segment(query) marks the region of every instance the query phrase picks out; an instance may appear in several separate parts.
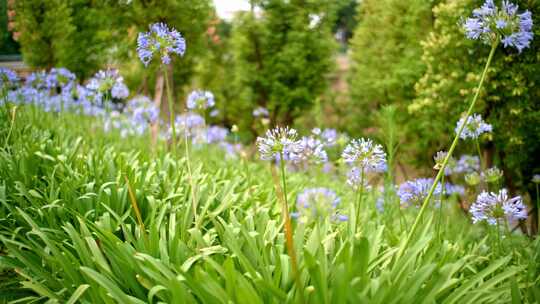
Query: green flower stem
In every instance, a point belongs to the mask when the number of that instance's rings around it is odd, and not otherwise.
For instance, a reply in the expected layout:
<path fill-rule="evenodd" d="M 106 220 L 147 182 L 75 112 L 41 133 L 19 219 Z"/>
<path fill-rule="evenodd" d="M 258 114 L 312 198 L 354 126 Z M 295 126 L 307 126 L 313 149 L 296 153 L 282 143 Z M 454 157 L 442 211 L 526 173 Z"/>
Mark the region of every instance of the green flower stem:
<path fill-rule="evenodd" d="M 486 165 L 484 162 L 481 149 L 480 147 L 479 140 L 478 138 L 475 139 L 476 145 L 476 147 L 479 158 L 480 164 L 480 168 L 482 172 L 485 169 Z"/>
<path fill-rule="evenodd" d="M 284 231 L 286 239 L 286 243 L 289 255 L 291 259 L 291 263 L 293 270 L 300 300 L 300 303 L 306 303 L 304 300 L 304 291 L 300 280 L 300 276 L 293 238 L 292 224 L 289 213 L 288 205 L 287 190 L 285 165 L 284 156 L 282 152 L 280 154 L 280 166 L 282 187 L 283 205 Z"/>
<path fill-rule="evenodd" d="M 455 137 L 438 173 L 425 199 L 409 233 L 405 242 L 404 246 L 401 247 L 398 257 L 400 257 L 418 228 L 419 223 L 425 212 L 428 204 L 432 197 L 438 183 L 444 173 L 446 166 L 456 147 L 462 132 L 470 115 L 471 115 L 481 90 L 483 86 L 486 75 L 499 41 L 497 39 L 493 44 L 489 55 L 474 96 L 467 111 L 463 122 L 456 133 Z"/>
<path fill-rule="evenodd" d="M 364 187 L 364 180 L 365 176 L 364 169 L 363 166 L 361 170 L 360 180 L 360 184 L 358 187 L 357 193 L 356 210 L 356 227 L 360 226 L 359 225 L 360 219 L 360 211 L 363 197 Z"/>
<path fill-rule="evenodd" d="M 7 136 L 5 142 L 5 146 L 7 149 L 8 143 L 9 145 L 9 140 L 11 136 L 13 129 L 16 117 L 17 106 L 15 106 L 12 108 L 11 115 L 11 119 L 10 128 Z"/>
<path fill-rule="evenodd" d="M 442 210 L 444 205 L 443 202 L 444 197 L 445 193 L 445 186 L 444 174 L 443 177 L 441 179 L 441 185 L 440 204 L 438 212 L 437 229 L 437 236 L 439 240 L 442 240 L 440 233 L 441 229 L 442 215 Z"/>
<path fill-rule="evenodd" d="M 502 252 L 501 242 L 500 231 L 500 223 L 498 217 L 496 220 L 496 230 L 497 242 L 499 256 Z"/>
<path fill-rule="evenodd" d="M 170 87 L 168 74 L 167 67 L 166 65 L 162 65 L 163 69 L 165 81 L 166 90 L 167 94 L 168 105 L 169 111 L 170 125 L 172 129 L 172 148 L 173 154 L 174 154 L 176 147 L 176 139 L 175 116 L 173 106 L 173 101 L 171 89 Z"/>
<path fill-rule="evenodd" d="M 540 186 L 539 188 L 537 183 L 536 185 L 536 210 L 537 214 L 536 221 L 536 230 L 539 231 L 540 231 Z"/>
<path fill-rule="evenodd" d="M 190 155 L 189 142 L 187 126 L 185 126 L 184 135 L 185 152 L 186 164 L 188 173 L 188 177 L 190 186 L 190 190 L 192 203 L 192 207 L 194 219 L 197 228 L 201 224 L 197 219 L 197 202 L 196 195 L 195 186 L 193 182 L 193 177 L 192 172 Z"/>

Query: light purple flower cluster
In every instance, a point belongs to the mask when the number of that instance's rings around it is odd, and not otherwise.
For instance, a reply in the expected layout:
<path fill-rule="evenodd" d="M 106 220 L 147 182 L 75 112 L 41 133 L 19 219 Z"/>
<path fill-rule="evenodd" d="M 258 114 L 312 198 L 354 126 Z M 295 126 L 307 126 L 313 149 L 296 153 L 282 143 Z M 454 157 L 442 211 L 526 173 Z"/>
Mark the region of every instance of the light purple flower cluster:
<path fill-rule="evenodd" d="M 329 128 L 322 130 L 319 128 L 316 128 L 312 129 L 312 134 L 317 138 L 321 140 L 323 144 L 327 147 L 331 147 L 335 145 L 337 141 L 338 137 L 338 132 L 334 129 Z"/>
<path fill-rule="evenodd" d="M 12 86 L 12 90 L 8 92 L 8 101 L 15 104 L 27 104 L 36 106 L 47 112 L 58 112 L 67 111 L 79 114 L 92 115 L 100 115 L 104 113 L 101 97 L 90 93 L 87 89 L 77 84 L 76 76 L 68 70 L 63 68 L 54 68 L 48 73 L 44 71 L 40 71 L 32 73 L 28 76 L 22 86 Z"/>
<path fill-rule="evenodd" d="M 399 187 L 397 194 L 399 196 L 400 200 L 402 206 L 409 206 L 413 205 L 418 207 L 422 204 L 428 193 L 432 185 L 434 180 L 431 178 L 419 178 L 414 180 L 403 182 Z M 436 199 L 441 192 L 441 188 L 440 184 L 438 184 L 433 194 Z"/>
<path fill-rule="evenodd" d="M 76 81 L 76 75 L 67 69 L 65 68 L 52 68 L 49 73 L 45 77 L 45 83 L 47 88 L 54 91 L 54 93 L 59 93 L 63 91 L 68 91 L 75 85 Z"/>
<path fill-rule="evenodd" d="M 533 174 L 532 182 L 538 184 L 540 184 L 540 174 L 535 174 L 534 176 Z"/>
<path fill-rule="evenodd" d="M 301 159 L 300 155 L 302 151 L 302 147 L 297 139 L 298 135 L 297 131 L 288 127 L 276 127 L 275 129 L 267 130 L 265 137 L 257 137 L 256 143 L 260 156 L 262 160 L 269 160 L 280 161 L 282 154 L 284 160 L 296 163 L 300 161 Z"/>
<path fill-rule="evenodd" d="M 497 7 L 492 0 L 487 0 L 480 8 L 473 10 L 473 17 L 465 19 L 464 26 L 467 38 L 476 40 L 479 39 L 489 44 L 498 41 L 502 41 L 504 47 L 514 47 L 520 52 L 524 49 L 530 46 L 530 43 L 533 38 L 532 25 L 533 27 L 532 15 L 528 10 L 518 15 L 518 6 L 507 1 L 503 0 L 501 8 Z"/>
<path fill-rule="evenodd" d="M 477 114 L 472 114 L 474 115 L 469 116 L 462 132 L 460 135 L 460 138 L 465 140 L 466 138 L 476 139 L 482 134 L 492 132 L 492 126 L 484 122 L 481 116 Z M 458 122 L 455 129 L 456 135 L 461 125 L 466 121 L 463 116 Z"/>
<path fill-rule="evenodd" d="M 252 115 L 255 117 L 267 117 L 269 116 L 269 112 L 266 108 L 259 106 L 253 110 Z"/>
<path fill-rule="evenodd" d="M 318 164 L 326 162 L 328 158 L 327 154 L 321 141 L 313 137 L 309 136 L 304 136 L 299 140 L 300 151 L 298 154 L 298 156 L 302 162 L 309 163 L 314 163 Z"/>
<path fill-rule="evenodd" d="M 229 134 L 229 130 L 223 127 L 217 126 L 209 126 L 206 130 L 206 142 L 210 144 L 211 143 L 215 143 L 224 142 Z"/>
<path fill-rule="evenodd" d="M 188 96 L 187 100 L 186 105 L 189 110 L 205 110 L 214 106 L 215 104 L 214 95 L 209 91 L 197 90 L 193 90 Z"/>
<path fill-rule="evenodd" d="M 347 216 L 339 214 L 337 210 L 340 200 L 336 193 L 329 189 L 320 187 L 318 188 L 308 188 L 298 195 L 296 204 L 298 212 L 291 213 L 291 217 L 295 218 L 302 222 L 317 221 L 325 220 L 327 218 L 334 221 L 344 221 L 349 220 Z"/>
<path fill-rule="evenodd" d="M 106 132 L 112 129 L 119 129 L 121 137 L 125 137 L 129 135 L 134 136 L 140 136 L 144 134 L 149 130 L 151 125 L 159 120 L 159 109 L 147 96 L 136 96 L 127 103 L 122 112 L 114 110 L 107 115 L 105 115 L 105 119 L 104 128 Z"/>
<path fill-rule="evenodd" d="M 176 54 L 183 56 L 186 49 L 186 41 L 176 29 L 170 28 L 164 23 L 155 23 L 149 26 L 150 31 L 139 33 L 137 40 L 137 48 L 138 56 L 145 66 L 148 66 L 154 55 L 156 52 L 161 58 L 162 63 L 168 65 L 171 60 L 171 54 Z"/>
<path fill-rule="evenodd" d="M 343 161 L 351 166 L 358 167 L 366 173 L 371 172 L 384 172 L 386 169 L 386 154 L 383 150 L 382 146 L 378 144 L 374 144 L 371 139 L 360 138 L 351 141 L 345 148 L 342 154 Z"/>
<path fill-rule="evenodd" d="M 472 217 L 473 223 L 484 221 L 491 225 L 495 225 L 505 220 L 522 220 L 527 218 L 527 211 L 525 206 L 522 201 L 521 197 L 517 196 L 509 199 L 507 189 L 503 189 L 498 192 L 500 193 L 486 192 L 482 192 L 477 198 L 476 202 L 473 203 L 470 208 L 470 212 Z"/>
<path fill-rule="evenodd" d="M 9 89 L 13 87 L 18 83 L 19 79 L 19 78 L 15 72 L 7 68 L 0 67 L 0 89 Z"/>
<path fill-rule="evenodd" d="M 201 116 L 191 112 L 190 112 L 176 116 L 175 121 L 175 126 L 177 130 L 177 136 L 186 136 L 190 137 L 198 133 L 204 128 L 205 124 L 205 119 Z M 172 133 L 172 128 L 169 128 L 169 135 L 173 134 Z"/>
<path fill-rule="evenodd" d="M 115 100 L 122 100 L 126 99 L 129 95 L 129 91 L 118 71 L 114 69 L 107 69 L 109 70 L 101 71 L 97 72 L 89 81 L 87 85 L 87 89 L 92 90 L 101 95 L 105 99 L 111 98 Z"/>

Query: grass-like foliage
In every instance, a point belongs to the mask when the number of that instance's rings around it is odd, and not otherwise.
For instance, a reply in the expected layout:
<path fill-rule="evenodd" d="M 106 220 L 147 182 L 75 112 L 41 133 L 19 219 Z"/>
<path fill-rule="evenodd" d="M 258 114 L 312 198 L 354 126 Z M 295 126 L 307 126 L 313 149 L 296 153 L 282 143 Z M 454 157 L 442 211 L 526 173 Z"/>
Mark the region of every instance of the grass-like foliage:
<path fill-rule="evenodd" d="M 7 110 L 2 112 L 0 140 L 5 143 L 0 152 L 0 238 L 3 300 L 73 303 L 189 303 L 193 302 L 216 303 L 280 303 L 297 301 L 301 292 L 305 301 L 311 303 L 484 303 L 540 300 L 539 263 L 540 242 L 515 234 L 505 237 L 500 249 L 479 225 L 472 226 L 455 203 L 445 203 L 441 237 L 437 237 L 431 223 L 435 217 L 427 216 L 422 221 L 418 232 L 403 249 L 410 225 L 418 212 L 416 208 L 398 209 L 399 201 L 395 195 L 385 196 L 385 210 L 381 212 L 375 208 L 376 191 L 366 191 L 360 213 L 356 209 L 356 193 L 333 176 L 322 174 L 288 173 L 289 200 L 307 185 L 331 185 L 342 198 L 342 209 L 348 214 L 360 214 L 356 225 L 324 219 L 313 222 L 294 221 L 294 241 L 298 262 L 300 287 L 296 283 L 283 229 L 281 211 L 268 165 L 239 159 L 227 160 L 221 151 L 208 148 L 194 151 L 191 159 L 193 167 L 190 184 L 184 157 L 174 157 L 166 151 L 148 149 L 147 137 L 123 139 L 116 133 L 105 134 L 95 129 L 93 120 L 67 113 L 57 114 L 45 113 L 31 106 L 23 106 L 17 109 L 14 121 Z M 198 224 L 194 219 L 190 197 L 192 183 L 197 185 Z M 438 209 L 433 208 L 427 213 L 438 214 Z M 135 196 L 130 200 L 129 188 Z"/>
<path fill-rule="evenodd" d="M 540 241 L 528 229 L 538 211 L 528 205 L 529 200 L 503 187 L 503 170 L 488 166 L 479 143 L 488 135 L 497 135 L 492 125 L 473 112 L 498 47 L 513 48 L 520 52 L 529 47 L 533 35 L 531 14 L 504 0 L 500 7 L 488 0 L 462 23 L 467 37 L 492 47 L 467 111 L 455 125 L 454 139 L 447 150 L 435 154 L 435 178 L 418 178 L 395 185 L 395 159 L 399 151 L 397 108 L 389 105 L 377 118 L 381 123 L 384 146 L 368 138 L 350 138 L 332 129 L 313 129 L 311 135 L 301 137 L 294 128 L 276 127 L 257 138 L 254 148 L 239 145 L 236 131 L 206 123 L 215 114 L 213 93 L 200 90 L 190 93 L 184 114 L 176 115 L 167 71 L 173 55 L 182 56 L 187 48 L 182 34 L 162 23 L 150 25 L 150 31 L 139 35 L 137 52 L 145 65 L 160 58 L 166 84 L 169 124 L 160 120 L 159 106 L 141 95 L 128 100 L 129 90 L 116 70 L 100 71 L 83 87 L 68 69 L 57 68 L 29 75 L 23 83 L 13 71 L 0 68 L 0 301 L 14 303 L 456 303 L 540 303 Z M 474 144 L 479 155 L 455 157 L 456 146 Z M 267 120 L 270 112 L 262 107 L 252 114 Z M 538 203 L 540 176 L 535 176 Z"/>

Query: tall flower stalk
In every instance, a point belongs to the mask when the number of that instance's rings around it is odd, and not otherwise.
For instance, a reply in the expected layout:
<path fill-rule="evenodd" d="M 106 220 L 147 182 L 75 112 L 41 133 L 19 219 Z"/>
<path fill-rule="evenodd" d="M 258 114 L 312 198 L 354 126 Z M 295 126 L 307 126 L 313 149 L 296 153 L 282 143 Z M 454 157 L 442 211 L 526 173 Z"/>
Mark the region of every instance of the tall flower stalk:
<path fill-rule="evenodd" d="M 301 142 L 297 139 L 298 135 L 296 130 L 292 129 L 278 127 L 265 133 L 265 137 L 258 137 L 256 142 L 259 153 L 262 160 L 273 161 L 279 163 L 281 182 L 281 186 L 274 175 L 278 197 L 282 203 L 282 215 L 284 222 L 284 233 L 286 240 L 287 251 L 291 260 L 291 263 L 300 300 L 301 303 L 305 303 L 303 294 L 304 290 L 300 279 L 300 275 L 294 243 L 293 236 L 294 235 L 289 210 L 286 177 L 286 161 L 298 163 L 302 158 L 302 147 Z"/>
<path fill-rule="evenodd" d="M 360 138 L 351 141 L 345 148 L 342 154 L 343 161 L 352 167 L 348 174 L 348 184 L 355 188 L 356 188 L 356 202 L 355 223 L 357 227 L 360 220 L 360 213 L 366 181 L 366 175 L 371 172 L 374 173 L 383 172 L 387 169 L 386 154 L 383 150 L 382 146 L 374 143 L 371 139 Z"/>
<path fill-rule="evenodd" d="M 447 164 L 452 155 L 472 113 L 485 80 L 486 75 L 496 50 L 501 41 L 504 47 L 515 47 L 520 53 L 529 46 L 533 37 L 532 28 L 532 16 L 530 12 L 526 11 L 520 14 L 517 13 L 518 9 L 517 5 L 511 3 L 503 0 L 501 8 L 497 7 L 492 0 L 487 0 L 481 7 L 474 10 L 472 18 L 467 18 L 463 25 L 468 39 L 479 40 L 492 46 L 474 96 L 464 117 L 456 132 L 454 139 L 438 173 L 427 195 L 408 235 L 404 245 L 398 254 L 400 256 L 415 233 L 437 186 L 443 175 Z"/>
<path fill-rule="evenodd" d="M 440 169 L 437 174 L 429 191 L 423 202 L 420 210 L 410 230 L 402 250 L 407 247 L 408 244 L 418 228 L 419 223 L 425 212 L 428 204 L 432 197 L 436 189 L 439 182 L 444 174 L 445 169 L 456 147 L 467 120 L 472 113 L 477 101 L 478 97 L 483 86 L 486 75 L 499 41 L 497 40 L 492 45 L 491 50 L 486 63 L 474 96 L 465 115 L 465 119 L 458 129 L 446 156 L 444 159 Z"/>
<path fill-rule="evenodd" d="M 147 32 L 139 33 L 137 41 L 137 51 L 140 59 L 146 67 L 148 66 L 155 54 L 161 58 L 161 64 L 164 75 L 167 94 L 169 113 L 169 122 L 172 129 L 172 150 L 175 151 L 176 141 L 175 115 L 174 111 L 172 94 L 169 81 L 168 72 L 168 66 L 171 61 L 171 54 L 176 54 L 183 56 L 186 49 L 186 44 L 185 40 L 179 32 L 175 28 L 170 28 L 164 23 L 155 23 L 149 26 L 149 31 Z"/>

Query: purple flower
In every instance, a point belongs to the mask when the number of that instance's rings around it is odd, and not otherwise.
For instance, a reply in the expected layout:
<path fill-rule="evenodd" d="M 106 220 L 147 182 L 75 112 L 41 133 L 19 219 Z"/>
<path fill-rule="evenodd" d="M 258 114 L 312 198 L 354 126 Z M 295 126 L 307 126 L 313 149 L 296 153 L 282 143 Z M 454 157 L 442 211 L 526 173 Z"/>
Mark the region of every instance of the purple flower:
<path fill-rule="evenodd" d="M 188 96 L 186 104 L 188 109 L 190 110 L 194 110 L 198 109 L 203 110 L 213 107 L 215 105 L 214 96 L 210 91 L 195 90 L 191 92 Z"/>
<path fill-rule="evenodd" d="M 76 80 L 76 75 L 67 69 L 65 68 L 52 68 L 46 76 L 45 81 L 47 89 L 52 89 L 56 91 L 60 91 L 67 86 L 73 86 L 73 84 Z"/>
<path fill-rule="evenodd" d="M 256 107 L 258 108 L 254 109 L 252 115 L 255 117 L 268 117 L 269 115 L 269 113 L 267 109 L 263 107 Z"/>
<path fill-rule="evenodd" d="M 317 164 L 326 162 L 329 159 L 321 141 L 312 137 L 308 137 L 304 136 L 299 142 L 300 148 L 300 152 L 298 156 L 303 162 L 310 163 L 312 162 Z"/>
<path fill-rule="evenodd" d="M 127 98 L 129 94 L 129 91 L 118 71 L 114 69 L 109 69 L 97 72 L 89 81 L 86 87 L 89 90 L 93 90 L 99 94 L 103 97 L 109 96 L 112 98 L 121 100 Z"/>
<path fill-rule="evenodd" d="M 124 99 L 128 97 L 129 95 L 129 90 L 125 84 L 121 82 L 118 82 L 114 84 L 111 90 L 111 95 L 113 98 L 120 99 Z"/>
<path fill-rule="evenodd" d="M 501 189 L 499 193 L 487 192 L 482 192 L 477 198 L 476 202 L 472 204 L 469 211 L 470 211 L 472 217 L 473 223 L 484 221 L 491 225 L 496 225 L 501 220 L 507 219 L 508 220 L 521 220 L 527 218 L 527 211 L 525 206 L 522 201 L 521 197 L 517 196 L 509 199 L 508 194 L 506 189 Z"/>
<path fill-rule="evenodd" d="M 298 211 L 291 214 L 291 216 L 298 219 L 303 222 L 323 220 L 327 218 L 334 221 L 345 221 L 348 219 L 346 216 L 338 214 L 337 209 L 340 202 L 340 199 L 335 192 L 329 189 L 320 187 L 321 188 L 308 188 L 298 195 L 296 205 Z"/>
<path fill-rule="evenodd" d="M 189 137 L 195 135 L 195 133 L 205 125 L 205 121 L 203 117 L 199 115 L 194 113 L 189 112 L 187 113 L 176 116 L 175 123 L 177 130 L 179 130 L 179 134 L 183 134 Z M 172 128 L 168 131 L 172 133 Z"/>
<path fill-rule="evenodd" d="M 226 138 L 229 132 L 228 129 L 218 126 L 211 126 L 207 128 L 206 133 L 206 142 L 210 144 L 211 143 L 217 143 L 225 141 Z"/>
<path fill-rule="evenodd" d="M 492 132 L 492 126 L 484 122 L 481 116 L 477 114 L 472 114 L 474 115 L 469 116 L 466 123 L 464 128 L 460 135 L 460 139 L 468 139 L 466 138 L 477 139 L 482 133 L 488 133 Z M 455 129 L 456 134 L 461 126 L 465 120 L 463 116 L 458 122 Z"/>
<path fill-rule="evenodd" d="M 419 178 L 414 180 L 405 182 L 400 185 L 397 194 L 399 196 L 400 200 L 402 206 L 409 206 L 413 205 L 419 207 L 423 202 L 432 186 L 434 180 L 431 178 Z M 436 198 L 440 194 L 441 190 L 440 184 L 438 184 L 435 189 L 433 194 Z"/>
<path fill-rule="evenodd" d="M 347 145 L 342 154 L 343 161 L 349 165 L 358 167 L 366 172 L 384 172 L 386 169 L 386 155 L 381 145 L 376 144 L 370 139 L 361 138 L 353 140 Z"/>
<path fill-rule="evenodd" d="M 7 88 L 13 88 L 18 83 L 19 79 L 19 78 L 15 72 L 11 70 L 6 68 L 0 67 L 0 89 Z"/>
<path fill-rule="evenodd" d="M 31 87 L 37 89 L 46 89 L 48 88 L 47 83 L 47 73 L 43 71 L 40 71 L 32 73 L 26 78 L 25 84 L 26 86 Z"/>
<path fill-rule="evenodd" d="M 479 39 L 489 44 L 493 43 L 494 41 L 501 40 L 504 47 L 515 47 L 520 52 L 524 49 L 530 46 L 530 42 L 533 38 L 532 27 L 533 26 L 532 15 L 528 10 L 518 15 L 518 6 L 506 0 L 502 1 L 502 8 L 500 9 L 494 4 L 492 0 L 487 0 L 482 7 L 474 10 L 472 18 L 467 18 L 463 24 L 467 38 L 476 40 Z"/>
<path fill-rule="evenodd" d="M 148 125 L 156 122 L 159 118 L 159 109 L 148 97 L 144 96 L 137 96 L 132 99 L 126 104 L 125 112 L 131 119 L 135 125 Z"/>
<path fill-rule="evenodd" d="M 137 48 L 138 56 L 145 66 L 148 66 L 154 54 L 157 53 L 161 58 L 162 64 L 169 64 L 171 60 L 171 54 L 176 54 L 183 56 L 186 49 L 186 44 L 185 40 L 179 32 L 175 28 L 170 28 L 164 23 L 155 23 L 149 26 L 150 30 L 146 32 L 139 33 L 137 40 Z"/>
<path fill-rule="evenodd" d="M 535 174 L 534 176 L 533 174 L 532 182 L 538 184 L 540 184 L 540 174 Z"/>
<path fill-rule="evenodd" d="M 262 160 L 272 160 L 279 161 L 282 154 L 285 161 L 299 162 L 301 160 L 300 155 L 302 151 L 302 147 L 300 143 L 297 139 L 298 135 L 296 130 L 285 127 L 277 127 L 274 129 L 266 131 L 265 137 L 258 137 L 256 143 L 260 156 Z"/>

